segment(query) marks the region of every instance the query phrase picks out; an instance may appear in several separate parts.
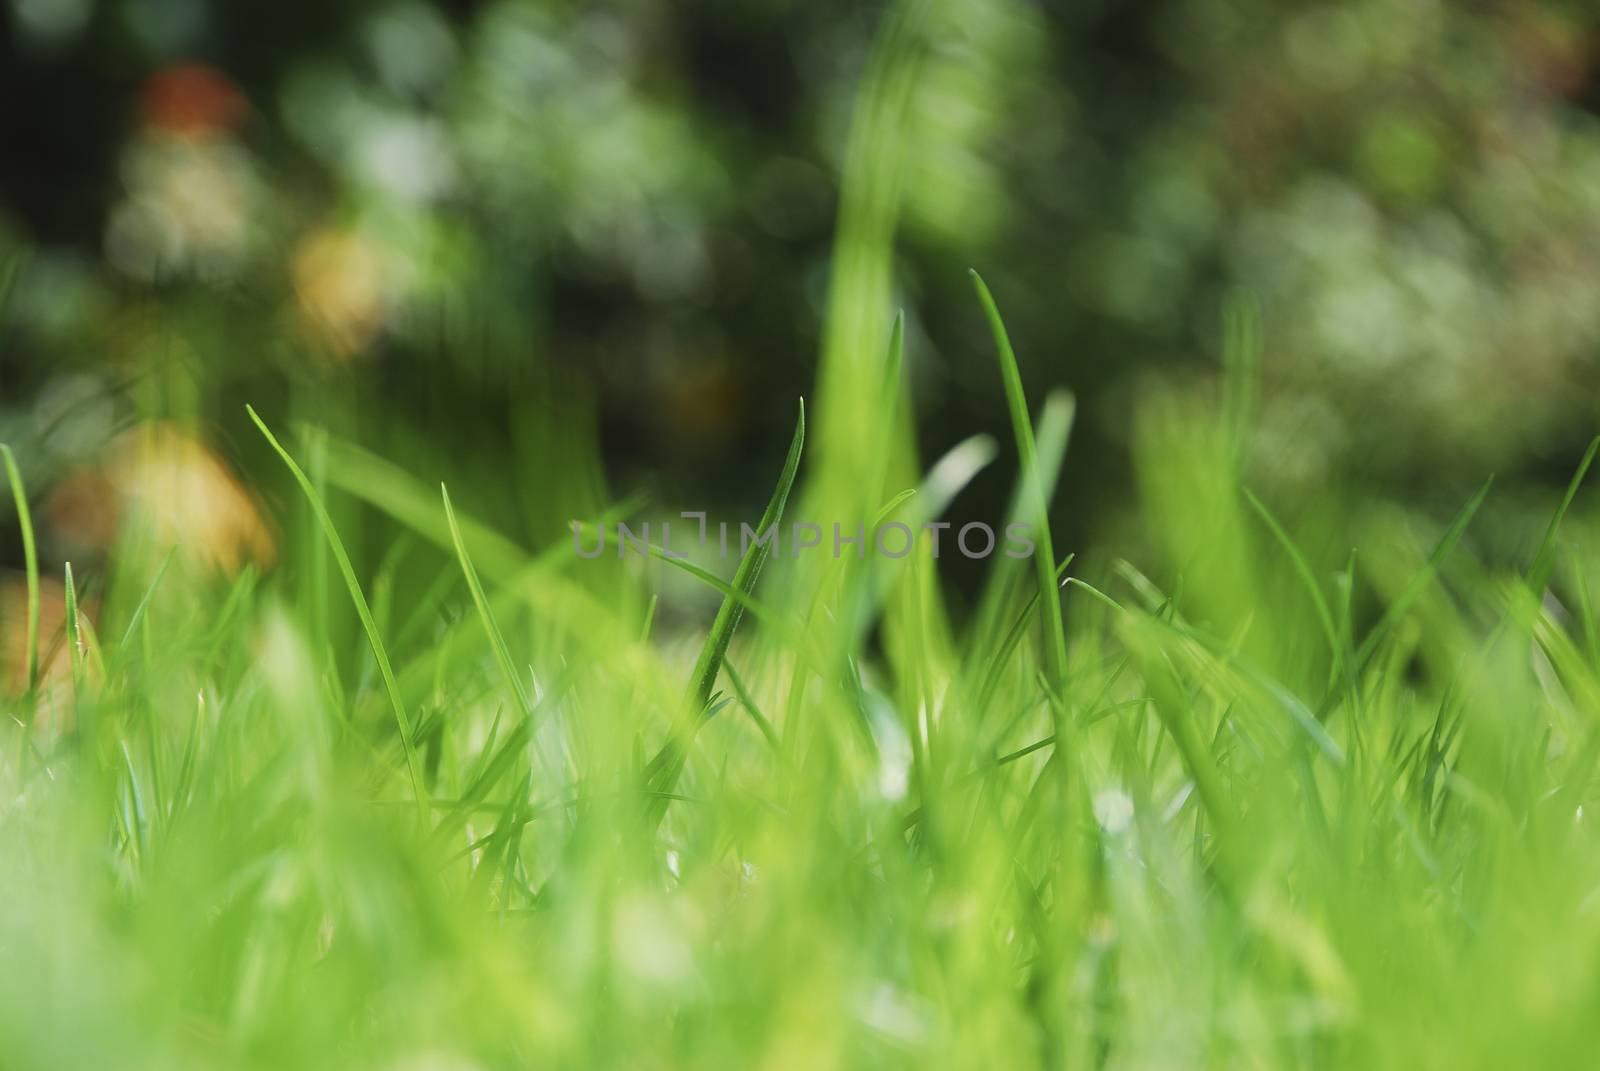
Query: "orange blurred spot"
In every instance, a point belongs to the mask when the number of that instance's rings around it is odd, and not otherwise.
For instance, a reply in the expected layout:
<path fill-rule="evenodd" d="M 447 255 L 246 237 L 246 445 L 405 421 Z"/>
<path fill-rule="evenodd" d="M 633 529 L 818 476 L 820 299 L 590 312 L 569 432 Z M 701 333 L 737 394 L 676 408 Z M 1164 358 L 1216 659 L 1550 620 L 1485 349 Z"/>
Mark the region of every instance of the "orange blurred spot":
<path fill-rule="evenodd" d="M 0 573 L 0 680 L 7 695 L 19 695 L 27 689 L 27 582 L 22 573 Z M 38 677 L 41 689 L 60 684 L 72 676 L 72 658 L 67 651 L 67 589 L 48 575 L 38 577 Z M 88 616 L 92 607 L 78 603 L 78 610 Z"/>
<path fill-rule="evenodd" d="M 213 68 L 202 64 L 181 64 L 165 68 L 147 79 L 141 93 L 141 111 L 147 123 L 159 129 L 175 134 L 194 137 L 231 130 L 239 124 L 249 108 L 243 95 L 227 77 Z"/>
<path fill-rule="evenodd" d="M 124 526 L 138 524 L 140 535 L 163 547 L 179 547 L 192 558 L 232 575 L 248 561 L 265 567 L 275 560 L 275 546 L 253 501 L 224 462 L 200 442 L 172 423 L 150 423 L 120 435 L 108 445 L 98 463 L 81 467 L 68 476 L 45 503 L 52 524 L 73 542 L 106 551 Z"/>

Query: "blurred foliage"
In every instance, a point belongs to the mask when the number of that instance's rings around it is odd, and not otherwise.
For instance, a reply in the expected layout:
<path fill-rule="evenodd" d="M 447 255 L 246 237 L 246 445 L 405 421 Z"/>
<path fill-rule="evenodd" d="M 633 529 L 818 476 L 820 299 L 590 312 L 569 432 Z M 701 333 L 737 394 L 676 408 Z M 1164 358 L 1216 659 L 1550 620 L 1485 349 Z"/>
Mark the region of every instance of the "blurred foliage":
<path fill-rule="evenodd" d="M 598 472 L 556 473 L 563 443 L 598 432 L 611 479 L 676 496 L 749 503 L 784 444 L 793 397 L 808 389 L 820 349 L 851 112 L 881 12 L 877 5 L 767 0 L 712 5 L 471 2 L 220 4 L 194 0 L 6 0 L 0 91 L 17 105 L 0 113 L 0 243 L 8 269 L 0 374 L 0 437 L 16 443 L 33 487 L 57 487 L 132 423 L 175 419 L 255 471 L 260 448 L 239 438 L 242 401 L 339 427 L 403 464 L 427 464 L 432 475 L 527 471 L 572 514 L 600 501 Z M 1029 380 L 1076 391 L 1081 414 L 1059 518 L 1074 543 L 1127 515 L 1137 400 L 1157 390 L 1213 398 L 1226 295 L 1247 290 L 1260 305 L 1264 347 L 1255 480 L 1297 489 L 1328 484 L 1453 491 L 1490 469 L 1561 479 L 1593 419 L 1600 312 L 1600 18 L 1578 3 L 1379 0 L 1313 5 L 1266 0 L 1173 0 L 1152 4 L 939 0 L 917 5 L 904 109 L 892 132 L 902 159 L 884 223 L 894 235 L 893 298 L 908 314 L 908 364 L 926 456 L 1006 419 L 964 269 L 981 267 L 1006 307 Z M 503 493 L 482 508 L 507 529 L 538 541 L 554 534 L 549 517 Z"/>

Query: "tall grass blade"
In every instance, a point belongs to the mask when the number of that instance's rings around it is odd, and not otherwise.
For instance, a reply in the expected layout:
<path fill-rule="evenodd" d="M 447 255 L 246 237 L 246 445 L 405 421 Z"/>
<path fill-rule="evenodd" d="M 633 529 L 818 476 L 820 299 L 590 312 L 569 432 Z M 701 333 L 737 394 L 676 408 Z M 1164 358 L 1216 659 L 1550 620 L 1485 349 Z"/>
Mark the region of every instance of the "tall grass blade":
<path fill-rule="evenodd" d="M 1046 653 L 1052 687 L 1059 688 L 1066 677 L 1067 661 L 1064 620 L 1054 577 L 1055 554 L 1049 526 L 1048 511 L 1032 424 L 1014 351 L 993 296 L 979 274 L 971 270 L 970 275 L 992 331 L 1026 489 L 1028 511 L 1037 527 L 1036 536 L 1038 543 L 1034 559 L 1047 636 Z"/>
<path fill-rule="evenodd" d="M 474 603 L 496 659 L 514 695 L 524 717 L 531 720 L 533 713 L 533 705 L 512 660 L 508 646 L 494 618 L 478 576 L 466 548 L 447 488 L 441 483 L 441 496 L 452 542 Z"/>
<path fill-rule="evenodd" d="M 31 695 L 37 689 L 39 668 L 40 589 L 39 571 L 34 533 L 25 490 L 13 453 L 7 444 L 0 443 L 0 458 L 3 462 L 17 512 L 23 548 L 26 579 L 26 660 L 27 688 Z"/>
<path fill-rule="evenodd" d="M 1389 607 L 1356 651 L 1352 672 L 1362 670 L 1378 646 L 1409 609 L 1411 605 L 1422 592 L 1458 542 L 1485 499 L 1493 483 L 1492 477 L 1485 481 L 1459 513 L 1436 545 L 1423 566 Z"/>
<path fill-rule="evenodd" d="M 730 592 L 723 600 L 695 665 L 691 678 L 688 712 L 692 719 L 687 728 L 672 734 L 647 767 L 647 783 L 657 793 L 669 792 L 682 766 L 688 745 L 710 703 L 713 689 L 732 639 L 745 610 L 745 603 Z M 802 399 L 795 430 L 784 466 L 773 494 L 760 521 L 758 532 L 766 533 L 780 522 L 797 473 L 805 439 L 805 407 Z M 748 598 L 753 590 L 767 561 L 770 542 L 752 542 L 736 571 L 732 587 Z M 656 795 L 650 801 L 650 817 L 657 821 L 664 810 L 666 798 Z"/>
<path fill-rule="evenodd" d="M 86 668 L 81 615 L 73 575 L 71 561 L 64 563 L 64 595 L 66 640 L 68 647 L 71 672 L 76 692 L 81 693 L 86 679 Z"/>
<path fill-rule="evenodd" d="M 691 706 L 694 711 L 703 710 L 709 699 L 728 647 L 744 613 L 744 604 L 730 596 L 724 599 L 696 663 L 692 677 Z M 760 521 L 758 532 L 765 533 L 780 522 L 797 473 L 805 439 L 805 409 L 802 399 L 795 430 L 786 460 L 777 485 Z M 747 596 L 751 595 L 767 561 L 769 544 L 763 542 L 751 544 L 735 573 L 733 587 Z"/>
<path fill-rule="evenodd" d="M 146 588 L 124 628 L 119 647 L 124 649 L 128 647 L 135 633 L 145 616 L 156 591 L 161 583 L 176 554 L 177 547 L 172 547 L 164 556 L 154 576 Z"/>
<path fill-rule="evenodd" d="M 1246 487 L 1243 492 L 1247 500 L 1285 552 L 1309 596 L 1333 658 L 1336 676 L 1342 659 L 1342 649 L 1337 628 L 1328 602 L 1314 574 L 1301 551 L 1273 514 L 1253 492 Z"/>
<path fill-rule="evenodd" d="M 1549 583 L 1555 564 L 1556 539 L 1561 525 L 1578 492 L 1580 487 L 1600 448 L 1600 437 L 1595 437 L 1589 444 L 1576 471 L 1570 480 L 1558 509 L 1552 518 L 1526 576 L 1526 583 L 1531 590 L 1538 592 Z"/>
<path fill-rule="evenodd" d="M 412 728 L 391 663 L 369 606 L 343 543 L 323 502 L 308 477 L 251 406 L 247 405 L 246 410 L 251 420 L 287 467 L 307 498 L 337 563 L 378 665 L 396 720 L 419 815 L 423 821 L 427 821 L 429 804 L 420 758 L 413 736 Z"/>

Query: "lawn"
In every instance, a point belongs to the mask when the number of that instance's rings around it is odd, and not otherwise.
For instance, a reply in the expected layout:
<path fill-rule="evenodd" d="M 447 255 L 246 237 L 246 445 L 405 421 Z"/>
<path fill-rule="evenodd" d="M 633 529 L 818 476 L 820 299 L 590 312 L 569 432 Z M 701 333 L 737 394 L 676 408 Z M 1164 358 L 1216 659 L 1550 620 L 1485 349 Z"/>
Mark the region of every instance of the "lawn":
<path fill-rule="evenodd" d="M 1159 410 L 1141 472 L 1145 520 L 1180 570 L 1178 594 L 1120 558 L 1090 576 L 1054 558 L 1041 506 L 1060 476 L 1071 413 L 1061 397 L 1039 407 L 1037 430 L 997 311 L 980 281 L 1014 418 L 1014 441 L 968 440 L 903 488 L 892 476 L 893 420 L 870 427 L 877 470 L 830 480 L 802 408 L 760 531 L 799 511 L 923 529 L 1001 452 L 1021 458 L 1010 521 L 1038 523 L 1032 557 L 991 556 L 982 596 L 953 625 L 927 540 L 906 557 L 749 543 L 735 569 L 658 553 L 585 558 L 580 538 L 526 551 L 459 512 L 448 496 L 394 465 L 339 481 L 326 433 L 286 435 L 248 414 L 293 477 L 285 560 L 271 575 L 246 564 L 229 583 L 177 551 L 129 547 L 95 579 L 65 571 L 53 632 L 28 617 L 28 685 L 5 701 L 0 1033 L 10 1067 L 1042 1066 L 1165 1067 L 1581 1066 L 1594 1045 L 1599 846 L 1585 817 L 1599 754 L 1600 648 L 1572 506 L 1592 449 L 1519 570 L 1476 562 L 1471 527 L 1495 503 L 1487 484 L 1448 522 L 1395 517 L 1382 539 L 1327 568 L 1240 478 L 1237 406 Z M 342 482 L 402 530 L 375 568 L 358 573 L 326 504 Z M 702 586 L 721 609 L 664 637 L 654 619 L 665 582 Z M 903 339 L 897 328 L 881 361 L 888 408 L 899 390 Z M 1250 358 L 1236 354 L 1227 383 L 1246 398 Z M 309 595 L 277 581 L 286 572 L 321 578 Z M 1337 522 L 1315 545 L 1347 546 Z M 17 507 L 28 499 L 7 456 Z"/>

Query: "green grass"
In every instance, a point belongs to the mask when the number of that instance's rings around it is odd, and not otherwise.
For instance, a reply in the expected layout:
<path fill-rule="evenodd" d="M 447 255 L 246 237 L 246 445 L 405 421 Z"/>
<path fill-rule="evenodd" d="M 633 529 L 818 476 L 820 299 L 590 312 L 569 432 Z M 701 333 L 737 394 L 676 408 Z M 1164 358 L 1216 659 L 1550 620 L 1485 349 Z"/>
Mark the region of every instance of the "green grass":
<path fill-rule="evenodd" d="M 986 586 L 962 607 L 925 549 L 905 560 L 747 555 L 740 561 L 578 560 L 567 538 L 529 546 L 475 517 L 467 504 L 531 480 L 537 502 L 560 476 L 544 470 L 419 475 L 367 445 L 248 413 L 282 467 L 256 474 L 283 539 L 276 568 L 226 577 L 138 531 L 106 559 L 67 567 L 56 634 L 40 633 L 40 579 L 26 490 L 4 450 L 27 565 L 21 684 L 0 707 L 0 1068 L 363 1069 L 398 1071 L 556 1067 L 1588 1068 L 1600 1039 L 1600 842 L 1592 813 L 1600 754 L 1600 621 L 1590 595 L 1598 517 L 1581 485 L 1595 447 L 1535 518 L 1485 486 L 1444 511 L 1414 510 L 1335 486 L 1313 501 L 1284 500 L 1249 484 L 1260 331 L 1248 300 L 1229 304 L 1220 404 L 1152 391 L 1129 430 L 1136 461 L 1136 543 L 1069 549 L 1043 538 L 1033 563 L 994 559 Z M 889 317 L 901 131 L 927 5 L 900 3 L 871 61 L 849 148 L 833 291 L 810 424 L 803 408 L 763 520 L 935 521 L 998 459 L 1014 481 L 1008 518 L 1039 521 L 1070 469 L 1071 396 L 1028 384 L 987 286 L 976 284 L 999 352 L 965 354 L 1007 400 L 1013 447 L 975 435 L 930 464 L 913 458 L 904 323 Z M 575 440 L 552 466 L 597 468 L 594 444 Z M 645 516 L 626 498 L 584 522 Z M 224 438 L 254 434 L 242 414 Z"/>
<path fill-rule="evenodd" d="M 652 623 L 667 564 L 578 561 L 568 541 L 534 552 L 462 516 L 402 470 L 372 470 L 368 498 L 391 505 L 389 566 L 429 595 L 415 608 L 374 600 L 319 491 L 257 417 L 318 523 L 279 526 L 327 540 L 348 596 L 326 608 L 294 596 L 315 544 L 294 542 L 276 574 L 221 581 L 183 555 L 117 556 L 93 633 L 68 567 L 64 636 L 41 638 L 70 668 L 7 700 L 0 830 L 5 1067 L 526 1067 L 537 1066 L 1584 1067 L 1597 1036 L 1600 847 L 1587 816 L 1600 754 L 1600 662 L 1582 545 L 1594 530 L 1580 484 L 1593 449 L 1545 524 L 1528 525 L 1526 559 L 1497 566 L 1474 559 L 1473 522 L 1495 504 L 1486 485 L 1446 524 L 1412 514 L 1359 555 L 1361 575 L 1323 551 L 1353 534 L 1320 529 L 1300 503 L 1269 505 L 1242 484 L 1230 416 L 1164 421 L 1164 450 L 1144 453 L 1145 523 L 1175 533 L 1143 563 L 1119 562 L 1092 575 L 1000 569 L 966 626 L 915 593 L 932 561 L 767 559 L 754 546 L 729 583 L 692 564 L 684 572 L 723 604 L 714 619 L 663 633 Z M 1036 447 L 1017 365 L 999 334 L 1020 449 L 1017 515 L 1033 514 L 1058 481 L 1068 415 L 1043 416 Z M 878 520 L 946 506 L 986 456 L 888 498 Z M 802 423 L 766 514 L 776 520 L 806 467 Z M 1162 489 L 1176 479 L 1197 487 L 1188 512 Z M 1221 560 L 1236 574 L 1201 584 L 1192 571 Z"/>

